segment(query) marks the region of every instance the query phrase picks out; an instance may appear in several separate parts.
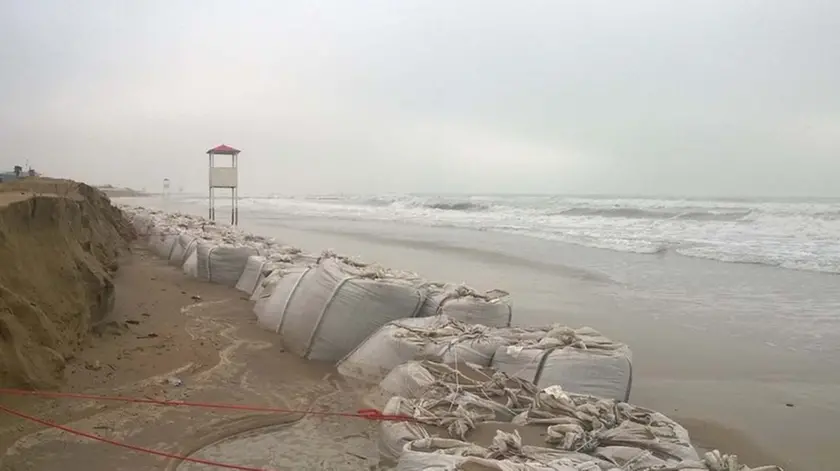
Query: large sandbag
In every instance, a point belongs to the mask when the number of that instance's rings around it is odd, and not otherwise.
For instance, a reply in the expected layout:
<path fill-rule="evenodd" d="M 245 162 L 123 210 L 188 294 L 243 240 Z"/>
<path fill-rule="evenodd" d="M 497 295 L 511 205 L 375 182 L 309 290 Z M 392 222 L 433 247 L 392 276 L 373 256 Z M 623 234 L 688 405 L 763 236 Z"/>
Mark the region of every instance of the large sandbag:
<path fill-rule="evenodd" d="M 610 468 L 609 463 L 583 454 L 540 447 L 523 445 L 521 437 L 516 433 L 506 433 L 502 431 L 496 431 L 493 441 L 488 447 L 453 439 L 437 438 L 426 438 L 410 442 L 405 445 L 397 465 L 397 471 L 465 470 L 476 471 L 599 471 Z"/>
<path fill-rule="evenodd" d="M 632 383 L 631 351 L 625 344 L 614 342 L 589 327 L 577 329 L 555 326 L 547 330 L 526 332 L 521 329 L 511 329 L 511 335 L 519 339 L 514 345 L 502 346 L 496 350 L 491 366 L 503 372 L 532 382 L 542 388 L 559 384 L 566 391 L 625 401 L 629 400 Z"/>
<path fill-rule="evenodd" d="M 387 271 L 376 267 L 355 265 L 345 259 L 329 256 L 321 259 L 315 267 L 303 276 L 296 290 L 290 295 L 280 322 L 280 331 L 286 349 L 305 358 L 328 361 L 338 361 L 384 324 L 402 318 L 416 317 L 424 299 L 424 293 L 414 282 L 399 278 Z"/>
<path fill-rule="evenodd" d="M 500 346 L 510 344 L 506 339 L 493 334 L 493 329 L 482 325 L 471 325 L 451 319 L 445 316 L 404 319 L 388 323 L 370 336 L 338 364 L 338 370 L 343 376 L 371 383 L 380 382 L 395 366 L 415 360 L 429 359 L 445 363 L 468 362 L 483 366 L 489 366 L 493 355 Z"/>
<path fill-rule="evenodd" d="M 180 234 L 170 253 L 169 260 L 170 265 L 179 267 L 183 266 L 188 257 L 194 252 L 198 241 L 198 239 L 191 235 L 187 234 Z"/>
<path fill-rule="evenodd" d="M 381 410 L 391 397 L 398 396 L 410 399 L 417 399 L 425 397 L 443 396 L 448 392 L 465 391 L 504 405 L 515 412 L 525 410 L 532 405 L 533 399 L 537 392 L 536 387 L 531 383 L 518 378 L 513 378 L 495 370 L 468 363 L 447 364 L 431 361 L 413 361 L 395 367 L 379 384 L 371 393 L 365 396 L 365 402 L 372 407 Z"/>
<path fill-rule="evenodd" d="M 512 307 L 509 293 L 499 290 L 492 290 L 485 293 L 480 293 L 470 287 L 435 283 L 424 284 L 428 293 L 419 317 L 442 315 L 471 324 L 481 324 L 496 327 L 505 327 L 510 325 L 512 320 Z"/>
<path fill-rule="evenodd" d="M 690 442 L 688 433 L 684 428 L 663 414 L 623 402 L 590 396 L 567 393 L 558 386 L 551 386 L 538 393 L 530 410 L 517 416 L 513 423 L 520 425 L 535 424 L 547 426 L 546 442 L 553 448 L 572 451 L 579 451 L 604 460 L 621 469 L 636 470 L 665 469 L 707 469 Z"/>
<path fill-rule="evenodd" d="M 250 258 L 237 285 L 237 289 L 251 294 L 251 301 L 257 301 L 262 297 L 266 298 L 271 295 L 271 289 L 263 296 L 263 291 L 267 288 L 272 288 L 278 277 L 273 280 L 268 280 L 269 276 L 276 271 L 298 266 L 304 267 L 317 262 L 317 257 L 291 247 L 282 247 L 281 249 L 262 257 L 255 256 Z"/>
<path fill-rule="evenodd" d="M 173 248 L 177 241 L 179 235 L 168 233 L 154 231 L 149 237 L 148 245 L 150 249 L 156 256 L 165 260 L 168 260 Z"/>
<path fill-rule="evenodd" d="M 258 319 L 259 325 L 266 329 L 279 333 L 284 319 L 288 311 L 290 299 L 295 295 L 303 280 L 313 269 L 312 267 L 290 267 L 275 270 L 263 281 L 259 296 L 255 302 L 254 311 Z"/>
<path fill-rule="evenodd" d="M 198 277 L 198 259 L 197 250 L 192 250 L 186 257 L 182 267 L 184 274 L 191 277 L 196 278 Z"/>
<path fill-rule="evenodd" d="M 391 398 L 383 409 L 383 414 L 404 416 L 414 418 L 409 421 L 384 421 L 379 424 L 379 434 L 378 447 L 381 457 L 387 461 L 396 461 L 401 455 L 406 444 L 416 440 L 436 436 L 467 441 L 475 437 L 474 433 L 479 427 L 486 428 L 481 424 L 490 423 L 495 427 L 506 425 L 513 428 L 512 420 L 517 416 L 516 412 L 496 402 L 465 391 L 457 391 L 415 399 L 409 399 L 397 396 Z M 540 427 L 529 427 L 536 430 Z"/>
<path fill-rule="evenodd" d="M 249 246 L 237 246 L 225 244 L 221 245 L 200 241 L 197 246 L 197 268 L 198 278 L 208 281 L 232 287 L 236 285 L 250 256 L 259 254 L 257 248 Z"/>
<path fill-rule="evenodd" d="M 235 286 L 237 290 L 247 293 L 252 295 L 258 284 L 262 276 L 263 269 L 269 262 L 267 258 L 259 255 L 253 255 L 248 258 L 241 275 Z"/>
<path fill-rule="evenodd" d="M 147 212 L 136 210 L 131 217 L 131 222 L 139 238 L 144 238 L 150 236 L 155 226 L 155 222 L 151 214 Z"/>

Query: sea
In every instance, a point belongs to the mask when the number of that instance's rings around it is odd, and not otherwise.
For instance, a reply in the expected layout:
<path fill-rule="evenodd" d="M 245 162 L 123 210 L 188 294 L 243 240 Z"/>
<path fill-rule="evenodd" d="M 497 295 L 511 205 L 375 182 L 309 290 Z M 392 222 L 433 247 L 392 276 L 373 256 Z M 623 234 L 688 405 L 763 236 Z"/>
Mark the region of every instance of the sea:
<path fill-rule="evenodd" d="M 250 211 L 273 212 L 306 217 L 322 217 L 360 221 L 369 220 L 506 233 L 615 251 L 651 254 L 670 252 L 683 256 L 703 258 L 732 263 L 751 263 L 793 269 L 840 274 L 840 199 L 722 199 L 590 197 L 535 195 L 319 195 L 294 197 L 246 197 L 239 204 Z"/>
<path fill-rule="evenodd" d="M 256 195 L 239 198 L 240 227 L 313 252 L 329 249 L 402 270 L 414 271 L 433 281 L 463 282 L 480 289 L 500 288 L 512 293 L 515 323 L 529 325 L 552 323 L 593 327 L 633 348 L 634 374 L 632 401 L 686 420 L 702 419 L 726 431 L 736 431 L 763 449 L 774 451 L 788 470 L 825 469 L 835 462 L 836 447 L 824 439 L 831 426 L 812 427 L 816 423 L 840 421 L 840 199 L 793 199 L 642 198 L 621 196 L 384 194 L 380 195 Z M 177 195 L 161 198 L 119 198 L 118 202 L 202 215 L 207 215 L 207 195 Z M 218 199 L 216 217 L 224 223 L 230 215 L 230 201 Z"/>

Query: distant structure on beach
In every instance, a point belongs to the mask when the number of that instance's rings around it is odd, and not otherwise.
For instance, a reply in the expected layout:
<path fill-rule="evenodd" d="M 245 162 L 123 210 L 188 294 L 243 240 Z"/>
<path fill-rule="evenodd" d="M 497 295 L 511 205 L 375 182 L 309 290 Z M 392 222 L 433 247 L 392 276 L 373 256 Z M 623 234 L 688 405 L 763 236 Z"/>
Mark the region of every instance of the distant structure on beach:
<path fill-rule="evenodd" d="M 17 180 L 22 178 L 31 177 L 36 177 L 41 175 L 31 167 L 24 173 L 23 167 L 19 165 L 15 165 L 11 171 L 0 172 L 0 182 L 7 182 Z"/>
<path fill-rule="evenodd" d="M 231 206 L 231 225 L 238 225 L 238 157 L 241 151 L 232 147 L 223 144 L 210 149 L 206 153 L 209 157 L 209 220 L 215 220 L 215 202 L 216 194 L 215 190 L 219 189 L 230 190 Z M 216 161 L 216 156 L 227 156 L 231 159 L 229 165 Z"/>

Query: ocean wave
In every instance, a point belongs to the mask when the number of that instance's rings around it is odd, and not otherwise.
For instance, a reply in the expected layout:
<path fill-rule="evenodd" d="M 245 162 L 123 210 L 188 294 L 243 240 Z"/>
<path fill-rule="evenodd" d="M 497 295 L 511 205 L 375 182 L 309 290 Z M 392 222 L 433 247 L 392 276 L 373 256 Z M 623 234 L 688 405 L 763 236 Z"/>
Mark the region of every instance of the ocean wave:
<path fill-rule="evenodd" d="M 587 207 L 576 207 L 548 212 L 549 215 L 581 216 L 594 217 L 619 218 L 666 220 L 671 219 L 679 219 L 705 221 L 735 221 L 743 219 L 751 214 L 752 210 L 731 211 L 709 210 L 656 210 L 632 208 L 609 208 Z"/>
<path fill-rule="evenodd" d="M 644 254 L 659 254 L 672 251 L 683 256 L 711 259 L 731 263 L 755 263 L 783 268 L 840 274 L 840 201 L 690 200 L 686 199 L 594 198 L 550 196 L 521 196 L 369 195 L 365 196 L 323 196 L 315 198 L 265 198 L 243 199 L 243 204 L 261 212 L 268 211 L 308 217 L 383 221 L 509 233 L 603 249 Z"/>

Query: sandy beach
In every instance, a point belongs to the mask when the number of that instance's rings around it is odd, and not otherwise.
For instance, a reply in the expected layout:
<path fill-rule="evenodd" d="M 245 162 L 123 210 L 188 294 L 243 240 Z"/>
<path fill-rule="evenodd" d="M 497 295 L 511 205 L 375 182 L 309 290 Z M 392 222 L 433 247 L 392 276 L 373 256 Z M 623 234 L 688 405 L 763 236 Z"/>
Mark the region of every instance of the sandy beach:
<path fill-rule="evenodd" d="M 135 245 L 123 261 L 115 282 L 118 295 L 113 313 L 94 332 L 68 364 L 60 391 L 148 399 L 240 404 L 301 410 L 357 410 L 356 394 L 337 387 L 332 367 L 304 361 L 283 351 L 274 334 L 257 327 L 248 299 L 234 289 L 194 280 L 147 252 L 143 245 Z M 0 395 L 0 405 L 70 427 L 133 445 L 230 464 L 265 469 L 366 469 L 379 460 L 374 441 L 376 431 L 373 422 L 291 414 L 223 411 L 72 399 L 45 399 Z M 75 437 L 6 415 L 0 415 L 0 470 L 80 470 L 100 471 L 160 469 L 197 470 L 211 467 L 157 457 Z M 294 422 L 294 430 L 282 430 L 288 440 L 281 440 L 283 453 L 274 446 L 262 446 L 259 437 L 201 451 L 212 443 L 256 430 L 264 432 Z"/>
<path fill-rule="evenodd" d="M 827 301 L 821 309 L 831 312 L 837 290 L 832 276 L 796 271 L 777 272 L 767 267 L 737 264 L 725 265 L 705 260 L 608 253 L 574 246 L 566 247 L 499 235 L 342 220 L 338 221 L 244 212 L 241 223 L 247 229 L 315 252 L 327 248 L 424 274 L 431 279 L 465 281 L 481 289 L 503 287 L 515 294 L 516 322 L 533 325 L 553 322 L 591 326 L 632 346 L 634 354 L 634 378 L 631 402 L 666 413 L 687 426 L 698 446 L 734 450 L 750 465 L 777 463 L 790 470 L 832 469 L 839 456 L 833 442 L 832 422 L 840 417 L 838 362 L 833 325 L 819 325 L 824 336 L 810 341 L 813 324 L 791 321 L 798 312 L 812 312 L 816 307 L 784 298 L 786 287 L 798 286 Z M 654 294 L 637 285 L 640 266 L 648 272 L 644 276 L 659 286 Z M 767 291 L 766 307 L 741 302 L 745 292 L 761 302 L 760 291 Z M 180 209 L 202 215 L 201 207 L 185 206 Z M 744 285 L 747 280 L 761 280 L 759 288 Z M 567 263 L 585 258 L 587 265 Z M 624 267 L 625 279 L 613 268 Z M 809 296 L 799 291 L 790 296 Z"/>
<path fill-rule="evenodd" d="M 388 227 L 262 217 L 245 214 L 244 228 L 314 252 L 327 248 L 417 272 L 431 279 L 466 281 L 482 290 L 501 286 L 515 294 L 516 322 L 524 325 L 557 322 L 577 326 L 588 325 L 631 345 L 634 351 L 632 403 L 658 410 L 687 426 L 697 447 L 734 452 L 749 465 L 780 464 L 790 471 L 831 469 L 838 457 L 833 443 L 832 425 L 839 411 L 837 372 L 814 352 L 774 348 L 775 339 L 750 333 L 719 318 L 691 318 L 687 309 L 682 316 L 641 315 L 657 304 L 641 303 L 628 313 L 628 298 L 638 303 L 640 291 L 627 280 L 619 283 L 608 271 L 555 264 L 551 257 L 540 257 L 540 244 L 521 245 L 521 239 L 471 235 L 469 247 L 452 243 L 457 233 Z M 113 308 L 66 358 L 58 391 L 151 399 L 260 405 L 288 410 L 354 411 L 363 406 L 363 391 L 343 382 L 332 366 L 303 360 L 285 351 L 277 334 L 259 328 L 246 295 L 231 288 L 197 281 L 152 255 L 142 243 L 134 242 L 121 254 L 113 280 Z M 374 469 L 378 462 L 375 423 L 365 420 L 313 415 L 212 410 L 64 398 L 39 398 L 2 394 L 0 405 L 81 431 L 165 453 L 261 469 Z M 0 416 L 0 470 L 133 470 L 137 469 L 200 470 L 207 466 L 120 448 L 111 444 L 83 439 L 6 414 Z M 763 268 L 745 265 L 732 267 L 730 277 L 757 276 L 737 271 Z M 18 202 L 24 195 L 6 198 Z M 679 270 L 700 270 L 692 265 Z"/>

